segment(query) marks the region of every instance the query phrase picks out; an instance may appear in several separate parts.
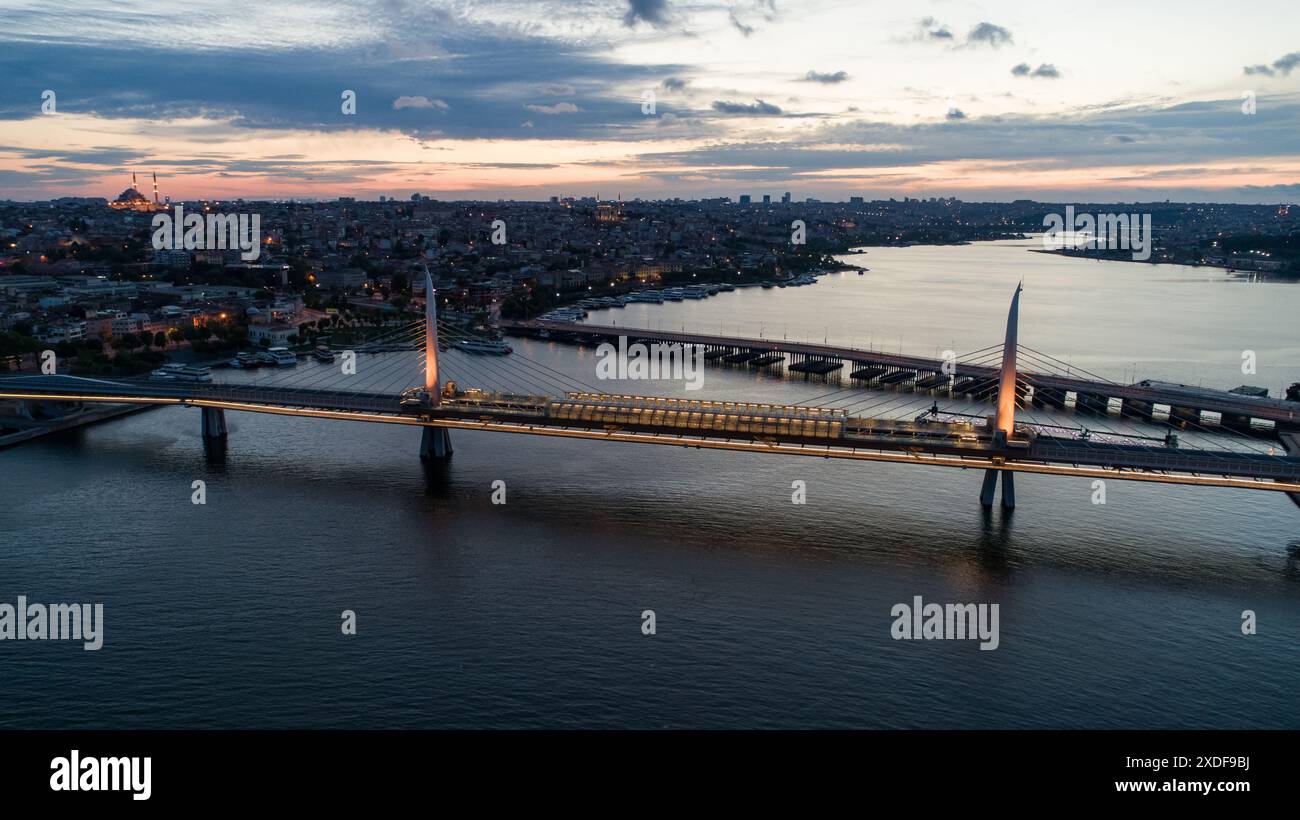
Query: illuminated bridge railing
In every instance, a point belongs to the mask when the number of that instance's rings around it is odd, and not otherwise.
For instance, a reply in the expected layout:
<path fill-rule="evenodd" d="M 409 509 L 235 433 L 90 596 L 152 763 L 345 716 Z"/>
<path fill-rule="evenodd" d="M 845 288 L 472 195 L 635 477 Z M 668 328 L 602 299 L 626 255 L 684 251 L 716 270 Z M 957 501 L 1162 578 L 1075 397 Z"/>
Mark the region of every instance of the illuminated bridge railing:
<path fill-rule="evenodd" d="M 65 395 L 73 401 L 92 396 L 120 398 L 127 404 L 133 399 L 169 399 L 183 402 L 203 400 L 258 405 L 271 405 L 347 411 L 392 413 L 399 409 L 399 396 L 383 393 L 347 392 L 332 390 L 259 386 L 255 384 L 235 384 L 212 382 L 166 382 L 143 379 L 137 380 L 72 379 L 61 377 L 23 377 L 0 380 L 0 386 L 55 395 Z"/>
<path fill-rule="evenodd" d="M 710 434 L 765 435 L 801 438 L 840 438 L 846 417 L 843 411 L 787 405 L 699 400 L 589 393 L 567 393 L 566 398 L 553 400 L 547 404 L 547 416 L 556 420 L 582 423 L 669 429 L 679 432 Z"/>
<path fill-rule="evenodd" d="M 779 404 L 738 402 L 615 394 L 568 392 L 565 398 L 575 401 L 586 401 L 613 402 L 641 407 L 666 408 L 721 412 L 736 412 L 765 415 L 786 416 L 793 418 L 845 418 L 847 414 L 841 409 Z"/>
<path fill-rule="evenodd" d="M 1258 452 L 1189 450 L 1116 444 L 1099 444 L 1047 437 L 1037 437 L 1025 457 L 1046 462 L 1157 471 L 1241 476 L 1300 482 L 1300 457 L 1277 455 Z"/>

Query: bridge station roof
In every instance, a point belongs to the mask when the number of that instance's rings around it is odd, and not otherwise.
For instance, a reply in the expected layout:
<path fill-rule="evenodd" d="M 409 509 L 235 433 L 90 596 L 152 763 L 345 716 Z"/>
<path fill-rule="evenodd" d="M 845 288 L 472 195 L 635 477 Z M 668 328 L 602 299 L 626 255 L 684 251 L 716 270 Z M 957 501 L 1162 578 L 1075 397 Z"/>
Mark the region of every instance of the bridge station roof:
<path fill-rule="evenodd" d="M 847 416 L 843 409 L 777 404 L 686 399 L 659 397 L 579 392 L 568 392 L 565 398 L 570 401 L 624 405 L 641 408 L 718 413 L 740 413 L 744 414 L 809 418 L 841 419 Z"/>

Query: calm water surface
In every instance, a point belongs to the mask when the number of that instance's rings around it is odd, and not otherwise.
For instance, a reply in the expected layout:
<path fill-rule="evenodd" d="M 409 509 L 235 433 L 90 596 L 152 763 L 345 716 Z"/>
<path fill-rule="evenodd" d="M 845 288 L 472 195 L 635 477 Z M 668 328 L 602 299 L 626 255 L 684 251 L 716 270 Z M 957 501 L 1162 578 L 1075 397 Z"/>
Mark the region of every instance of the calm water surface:
<path fill-rule="evenodd" d="M 0 600 L 102 601 L 107 621 L 104 649 L 85 653 L 77 643 L 0 642 L 0 727 L 1300 727 L 1300 510 L 1278 494 L 1109 482 L 1106 505 L 1094 505 L 1088 480 L 1021 475 L 1015 513 L 981 511 L 978 472 L 457 432 L 450 466 L 426 470 L 417 457 L 419 433 L 408 428 L 233 413 L 224 464 L 205 459 L 196 409 L 163 408 L 0 452 Z M 996 344 L 1014 285 L 1023 277 L 1022 342 L 1117 381 L 1151 376 L 1230 387 L 1243 382 L 1277 388 L 1300 378 L 1300 287 L 1241 279 L 1213 270 L 1055 259 L 1024 242 L 876 250 L 853 259 L 871 272 L 828 275 L 815 286 L 727 293 L 706 300 L 594 313 L 588 321 L 808 339 L 930 355 Z M 889 608 L 917 594 L 927 601 L 1000 603 L 1001 647 L 984 653 L 971 642 L 891 641 Z M 702 395 L 793 401 L 824 395 L 840 386 L 710 368 Z M 578 381 L 595 382 L 591 349 L 521 340 L 515 350 Z M 906 417 L 931 397 L 850 391 L 843 401 L 889 399 L 888 411 Z M 444 368 L 466 384 L 504 362 L 445 355 Z M 361 358 L 376 383 L 416 363 L 395 356 Z M 343 609 L 357 611 L 358 636 L 340 634 Z M 1259 635 L 1240 634 L 1242 610 L 1257 612 Z M 625 387 L 685 396 L 678 382 Z M 1256 351 L 1258 376 L 1240 374 L 1241 352 Z M 658 635 L 641 635 L 642 610 L 656 611 Z M 807 482 L 808 504 L 790 504 L 791 482 Z M 193 480 L 207 481 L 207 505 L 190 504 Z M 491 504 L 491 483 L 506 481 L 508 504 Z"/>

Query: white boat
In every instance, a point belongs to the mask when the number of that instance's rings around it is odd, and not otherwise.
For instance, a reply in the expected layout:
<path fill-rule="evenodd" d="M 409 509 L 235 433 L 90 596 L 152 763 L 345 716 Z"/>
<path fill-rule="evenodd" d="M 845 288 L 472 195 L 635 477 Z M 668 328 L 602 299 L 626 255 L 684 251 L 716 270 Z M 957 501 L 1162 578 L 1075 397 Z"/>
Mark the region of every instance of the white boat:
<path fill-rule="evenodd" d="M 169 363 L 151 372 L 150 379 L 157 381 L 211 382 L 210 368 L 206 367 L 200 367 L 176 363 Z"/>
<path fill-rule="evenodd" d="M 284 347 L 273 347 L 266 352 L 272 363 L 278 366 L 294 366 L 298 363 L 296 355 Z"/>
<path fill-rule="evenodd" d="M 495 340 L 463 339 L 452 343 L 457 349 L 468 353 L 494 355 L 507 355 L 513 351 L 504 341 Z"/>
<path fill-rule="evenodd" d="M 575 311 L 561 310 L 554 310 L 543 315 L 538 318 L 548 321 L 571 322 L 577 321 L 584 317 L 586 314 Z"/>

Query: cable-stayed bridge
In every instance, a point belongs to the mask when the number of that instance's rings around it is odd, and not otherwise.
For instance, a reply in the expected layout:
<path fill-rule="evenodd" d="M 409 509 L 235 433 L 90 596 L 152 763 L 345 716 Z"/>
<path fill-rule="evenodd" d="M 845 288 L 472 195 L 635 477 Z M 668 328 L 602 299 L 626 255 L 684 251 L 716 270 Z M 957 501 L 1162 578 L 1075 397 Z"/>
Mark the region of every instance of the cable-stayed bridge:
<path fill-rule="evenodd" d="M 475 347 L 471 335 L 438 321 L 431 283 L 425 283 L 429 297 L 425 318 L 355 347 L 355 351 L 387 354 L 353 375 L 340 368 L 307 368 L 255 375 L 236 372 L 212 382 L 41 376 L 0 376 L 0 398 L 40 402 L 92 402 L 200 406 L 205 439 L 225 439 L 225 410 L 422 427 L 421 457 L 432 460 L 450 459 L 452 429 L 713 449 L 985 470 L 980 502 L 991 507 L 1001 475 L 1003 506 L 1015 507 L 1013 476 L 1016 472 L 1287 492 L 1300 505 L 1300 437 L 1279 418 L 1280 449 L 1247 435 L 1210 431 L 1193 446 L 1171 434 L 1162 439 L 1111 430 L 1101 419 L 1082 431 L 1044 422 L 1034 416 L 1035 393 L 1057 389 L 1078 374 L 1051 373 L 1051 359 L 1018 344 L 1019 288 L 1011 304 L 1004 344 L 971 355 L 934 374 L 982 381 L 994 404 L 994 413 L 980 416 L 933 407 L 913 418 L 891 417 L 885 399 L 856 387 L 834 390 L 797 405 L 609 393 L 524 356 L 438 355 L 443 348 Z M 893 363 L 919 375 L 938 362 Z M 1041 366 L 1031 374 L 1021 374 L 1018 362 L 1024 356 Z M 1199 429 L 1199 421 L 1182 418 L 1181 429 Z M 655 338 L 651 331 L 622 331 L 632 336 Z M 716 343 L 662 338 L 706 347 Z M 741 348 L 757 340 L 732 340 Z"/>

